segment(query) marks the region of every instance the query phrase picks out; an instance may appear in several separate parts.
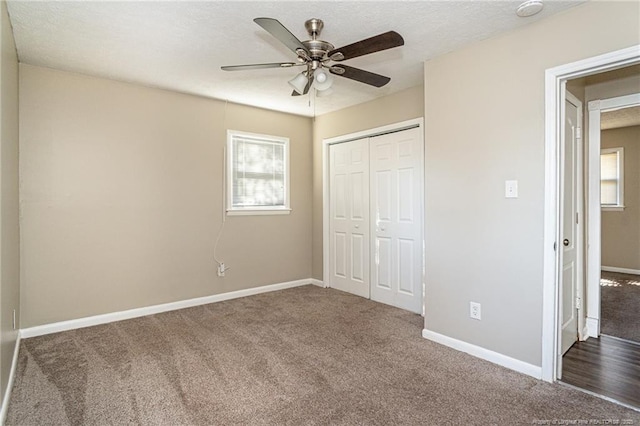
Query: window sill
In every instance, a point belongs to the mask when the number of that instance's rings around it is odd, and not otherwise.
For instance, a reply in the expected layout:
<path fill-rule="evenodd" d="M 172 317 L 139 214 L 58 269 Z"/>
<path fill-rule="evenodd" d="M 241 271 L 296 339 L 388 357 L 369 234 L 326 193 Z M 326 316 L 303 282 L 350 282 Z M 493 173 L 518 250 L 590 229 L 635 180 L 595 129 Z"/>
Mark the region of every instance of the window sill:
<path fill-rule="evenodd" d="M 601 206 L 601 210 L 604 211 L 624 211 L 625 206 Z"/>
<path fill-rule="evenodd" d="M 245 209 L 231 210 L 227 210 L 227 216 L 236 216 L 259 215 L 287 215 L 291 213 L 291 209 L 287 208 L 288 209 Z"/>

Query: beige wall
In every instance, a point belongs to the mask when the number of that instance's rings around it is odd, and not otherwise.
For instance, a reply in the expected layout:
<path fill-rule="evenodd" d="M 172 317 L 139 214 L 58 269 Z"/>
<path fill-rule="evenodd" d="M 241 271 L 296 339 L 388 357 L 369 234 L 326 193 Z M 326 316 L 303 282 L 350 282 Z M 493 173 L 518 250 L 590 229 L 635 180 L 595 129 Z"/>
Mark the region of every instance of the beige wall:
<path fill-rule="evenodd" d="M 424 116 L 424 91 L 423 86 L 412 88 L 372 101 L 317 117 L 314 122 L 313 175 L 313 278 L 323 280 L 323 195 L 322 178 L 323 174 L 322 153 L 322 140 L 328 138 L 353 133 Z"/>
<path fill-rule="evenodd" d="M 624 147 L 624 201 L 625 209 L 621 211 L 602 211 L 602 265 L 612 267 L 640 270 L 640 126 L 622 128 L 601 131 L 601 145 L 602 149 Z"/>
<path fill-rule="evenodd" d="M 475 44 L 425 63 L 426 195 L 426 310 L 425 327 L 434 332 L 476 345 L 537 366 L 541 365 L 543 266 L 544 144 L 544 89 L 545 69 L 635 45 L 640 43 L 640 2 L 589 2 L 510 33 Z M 516 178 L 519 183 L 519 199 L 504 199 L 504 181 Z M 469 301 L 482 303 L 482 321 L 469 319 Z"/>
<path fill-rule="evenodd" d="M 1 47 L 0 66 L 0 281 L 0 400 L 4 395 L 8 381 L 17 336 L 17 332 L 13 329 L 13 309 L 19 316 L 20 294 L 20 247 L 18 180 L 18 64 L 14 40 L 5 1 L 0 3 L 0 43 Z"/>
<path fill-rule="evenodd" d="M 22 223 L 22 327 L 26 327 L 311 277 L 312 161 L 312 121 L 308 118 L 237 105 L 209 99 L 20 64 L 20 148 Z M 291 167 L 291 215 L 266 216 L 228 216 L 216 255 L 231 268 L 224 279 L 217 277 L 212 248 L 222 219 L 222 162 L 227 128 L 290 137 Z"/>

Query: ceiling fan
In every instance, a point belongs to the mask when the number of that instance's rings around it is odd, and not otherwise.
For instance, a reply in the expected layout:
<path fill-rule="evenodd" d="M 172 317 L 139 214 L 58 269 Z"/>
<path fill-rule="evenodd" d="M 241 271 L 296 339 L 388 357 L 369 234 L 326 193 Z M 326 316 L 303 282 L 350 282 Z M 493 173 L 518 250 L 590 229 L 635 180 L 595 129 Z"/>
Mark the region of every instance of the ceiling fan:
<path fill-rule="evenodd" d="M 287 68 L 299 66 L 305 66 L 305 70 L 288 82 L 294 89 L 292 96 L 307 94 L 312 86 L 319 92 L 329 89 L 332 83 L 331 74 L 347 78 L 376 87 L 382 87 L 389 82 L 390 78 L 385 76 L 342 64 L 342 61 L 404 45 L 404 40 L 401 35 L 394 31 L 383 33 L 336 49 L 331 43 L 318 39 L 324 25 L 323 21 L 319 19 L 310 19 L 305 22 L 305 27 L 311 39 L 306 41 L 301 41 L 277 20 L 272 18 L 255 18 L 254 21 L 297 55 L 297 62 L 290 62 L 255 64 L 226 66 L 220 67 L 226 71 L 234 71 L 273 68 Z"/>

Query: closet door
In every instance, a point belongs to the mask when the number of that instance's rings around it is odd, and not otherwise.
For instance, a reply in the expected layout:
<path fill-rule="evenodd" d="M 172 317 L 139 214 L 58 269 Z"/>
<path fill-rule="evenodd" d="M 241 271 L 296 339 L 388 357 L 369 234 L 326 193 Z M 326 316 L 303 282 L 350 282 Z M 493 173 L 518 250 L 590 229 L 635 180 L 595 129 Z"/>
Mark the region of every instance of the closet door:
<path fill-rule="evenodd" d="M 371 138 L 370 145 L 371 227 L 373 259 L 371 271 L 371 299 L 418 313 L 422 312 L 422 294 L 423 254 L 422 237 L 423 150 L 421 127 Z"/>
<path fill-rule="evenodd" d="M 370 241 L 369 216 L 369 153 L 368 138 L 330 146 L 330 219 L 329 223 L 330 241 L 330 287 L 368 298 L 370 297 L 369 271 Z"/>

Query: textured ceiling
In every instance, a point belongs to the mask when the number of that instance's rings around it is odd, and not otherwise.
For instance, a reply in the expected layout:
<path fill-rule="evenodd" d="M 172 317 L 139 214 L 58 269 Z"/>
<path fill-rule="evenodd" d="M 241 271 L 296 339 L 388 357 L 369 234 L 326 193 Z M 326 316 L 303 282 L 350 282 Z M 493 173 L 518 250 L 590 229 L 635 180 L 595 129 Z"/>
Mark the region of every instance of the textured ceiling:
<path fill-rule="evenodd" d="M 640 106 L 636 106 L 632 107 L 619 109 L 613 111 L 603 112 L 601 115 L 601 129 L 603 130 L 634 126 L 640 125 Z"/>
<path fill-rule="evenodd" d="M 40 2 L 9 0 L 8 5 L 20 62 L 153 86 L 308 116 L 319 115 L 422 84 L 424 61 L 462 46 L 530 23 L 578 4 L 583 1 L 547 1 L 543 12 L 531 18 L 518 18 L 514 12 L 520 1 L 332 1 L 322 2 L 260 1 L 256 2 L 234 1 L 138 1 L 48 1 Z M 256 17 L 276 18 L 301 40 L 308 39 L 303 23 L 310 18 L 321 18 L 326 24 L 320 38 L 338 47 L 391 30 L 399 32 L 405 38 L 405 46 L 349 60 L 346 64 L 391 77 L 391 83 L 379 89 L 337 76 L 330 96 L 314 99 L 309 96 L 290 97 L 291 90 L 287 83 L 300 69 L 271 69 L 231 72 L 220 71 L 221 65 L 291 61 L 295 59 L 290 51 L 252 21 Z"/>

